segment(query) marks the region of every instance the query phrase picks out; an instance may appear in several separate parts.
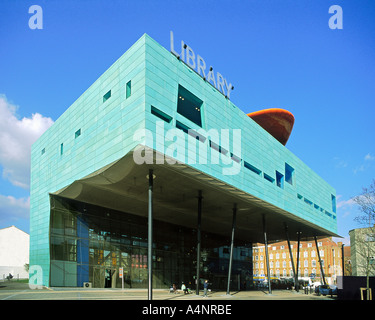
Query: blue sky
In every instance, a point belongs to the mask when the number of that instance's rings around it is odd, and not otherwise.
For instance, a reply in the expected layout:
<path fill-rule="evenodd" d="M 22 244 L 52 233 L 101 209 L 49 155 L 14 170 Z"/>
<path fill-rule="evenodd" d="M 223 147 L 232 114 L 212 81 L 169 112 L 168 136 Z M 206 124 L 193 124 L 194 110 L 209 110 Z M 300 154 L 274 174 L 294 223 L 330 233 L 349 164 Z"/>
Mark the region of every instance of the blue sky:
<path fill-rule="evenodd" d="M 348 231 L 359 226 L 352 221 L 358 212 L 351 199 L 375 178 L 375 5 L 373 0 L 344 1 L 335 0 L 249 0 L 245 1 L 203 0 L 198 1 L 134 0 L 127 1 L 69 0 L 29 1 L 1 0 L 0 8 L 0 228 L 14 225 L 29 233 L 28 209 L 30 144 L 46 129 L 115 61 L 143 34 L 147 33 L 169 50 L 169 31 L 174 30 L 175 42 L 185 41 L 211 65 L 235 86 L 230 99 L 246 113 L 270 107 L 285 108 L 295 115 L 295 125 L 287 147 L 336 189 L 338 233 L 348 238 Z M 36 4 L 43 8 L 43 29 L 29 29 L 29 7 Z M 330 5 L 341 5 L 343 12 L 343 29 L 330 29 L 328 23 L 333 14 L 328 13 Z"/>

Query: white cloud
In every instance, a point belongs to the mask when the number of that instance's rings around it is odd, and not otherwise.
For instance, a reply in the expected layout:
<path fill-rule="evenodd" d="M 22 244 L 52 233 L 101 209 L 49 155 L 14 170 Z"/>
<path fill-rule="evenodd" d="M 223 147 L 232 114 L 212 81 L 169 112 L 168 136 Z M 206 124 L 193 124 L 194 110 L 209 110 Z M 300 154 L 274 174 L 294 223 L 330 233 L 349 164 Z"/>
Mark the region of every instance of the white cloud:
<path fill-rule="evenodd" d="M 41 134 L 53 124 L 53 120 L 38 113 L 32 114 L 31 118 L 26 118 L 18 119 L 16 112 L 17 108 L 14 104 L 9 103 L 5 95 L 0 94 L 0 164 L 3 169 L 3 177 L 9 180 L 13 185 L 21 187 L 25 189 L 29 189 L 31 146 L 41 135 Z"/>
<path fill-rule="evenodd" d="M 30 198 L 20 198 L 18 199 L 12 196 L 8 196 L 0 195 L 0 223 L 6 220 L 8 224 L 9 216 L 16 220 L 19 219 L 25 219 L 29 218 Z"/>
<path fill-rule="evenodd" d="M 369 153 L 365 156 L 364 160 L 366 161 L 370 161 L 375 160 L 375 156 L 371 156 L 371 154 Z"/>

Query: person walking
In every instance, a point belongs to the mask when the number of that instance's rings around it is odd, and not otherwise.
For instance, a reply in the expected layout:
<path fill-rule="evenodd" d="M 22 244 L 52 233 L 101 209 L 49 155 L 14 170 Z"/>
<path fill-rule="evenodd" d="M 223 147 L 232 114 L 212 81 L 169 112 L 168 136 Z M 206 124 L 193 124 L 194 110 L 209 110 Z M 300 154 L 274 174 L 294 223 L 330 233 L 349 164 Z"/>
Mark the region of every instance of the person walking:
<path fill-rule="evenodd" d="M 204 287 L 204 293 L 203 297 L 207 297 L 208 289 L 208 280 L 205 280 Z"/>
<path fill-rule="evenodd" d="M 181 289 L 184 293 L 186 296 L 187 292 L 187 289 L 185 284 L 183 282 L 181 288 Z"/>

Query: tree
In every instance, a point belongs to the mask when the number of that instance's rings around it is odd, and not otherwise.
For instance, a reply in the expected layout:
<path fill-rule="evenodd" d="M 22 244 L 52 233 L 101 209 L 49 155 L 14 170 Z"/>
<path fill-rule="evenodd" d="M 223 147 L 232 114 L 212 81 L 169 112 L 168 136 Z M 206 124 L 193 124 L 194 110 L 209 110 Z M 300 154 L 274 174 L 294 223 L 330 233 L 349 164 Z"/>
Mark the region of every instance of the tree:
<path fill-rule="evenodd" d="M 359 206 L 360 214 L 353 219 L 358 223 L 365 227 L 359 230 L 356 237 L 356 250 L 361 258 L 358 263 L 366 276 L 366 284 L 367 300 L 369 300 L 370 293 L 369 286 L 369 280 L 370 274 L 374 274 L 375 270 L 375 229 L 374 225 L 375 219 L 375 178 L 368 188 L 364 188 L 361 194 L 353 198 L 353 201 Z"/>

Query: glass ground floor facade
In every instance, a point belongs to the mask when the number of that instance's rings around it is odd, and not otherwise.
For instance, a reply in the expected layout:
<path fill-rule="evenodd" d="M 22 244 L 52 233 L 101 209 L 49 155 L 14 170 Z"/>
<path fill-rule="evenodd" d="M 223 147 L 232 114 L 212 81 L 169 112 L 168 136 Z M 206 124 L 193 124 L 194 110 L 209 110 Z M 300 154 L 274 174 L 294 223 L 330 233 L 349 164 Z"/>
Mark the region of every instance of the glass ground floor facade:
<path fill-rule="evenodd" d="M 124 288 L 147 288 L 147 218 L 51 195 L 50 257 L 51 261 L 50 286 L 58 286 L 81 287 L 87 284 L 97 288 L 122 288 L 122 281 L 119 277 L 119 268 L 124 268 Z M 195 281 L 197 258 L 197 230 L 174 224 L 162 222 L 155 219 L 153 225 L 153 288 L 168 288 L 174 283 L 179 287 L 183 282 L 195 290 Z M 226 289 L 227 281 L 229 263 L 230 239 L 213 233 L 202 232 L 200 272 L 201 280 L 208 279 L 213 289 Z M 236 239 L 233 257 L 231 289 L 242 289 L 252 283 L 252 245 Z"/>

